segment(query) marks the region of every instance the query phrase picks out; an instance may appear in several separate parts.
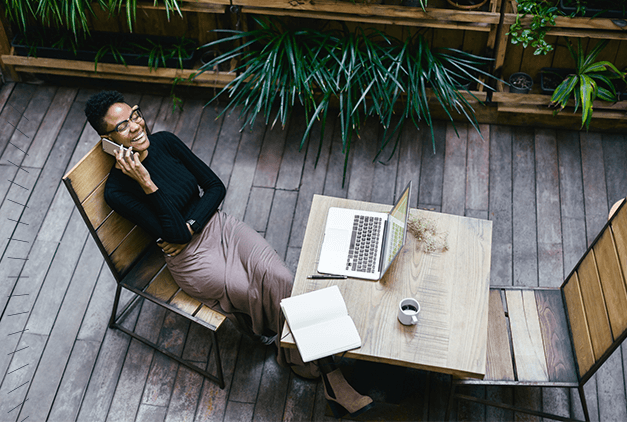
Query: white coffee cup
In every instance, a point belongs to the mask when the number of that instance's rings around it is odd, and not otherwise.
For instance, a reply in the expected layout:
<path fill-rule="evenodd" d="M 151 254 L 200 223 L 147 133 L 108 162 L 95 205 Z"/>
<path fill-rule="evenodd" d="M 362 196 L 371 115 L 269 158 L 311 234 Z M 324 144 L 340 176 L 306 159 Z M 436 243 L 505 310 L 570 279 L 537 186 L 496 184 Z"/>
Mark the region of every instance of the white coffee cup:
<path fill-rule="evenodd" d="M 401 300 L 399 304 L 398 315 L 398 320 L 404 325 L 413 325 L 417 324 L 418 320 L 418 314 L 420 311 L 420 306 L 417 300 L 413 298 L 406 298 Z"/>

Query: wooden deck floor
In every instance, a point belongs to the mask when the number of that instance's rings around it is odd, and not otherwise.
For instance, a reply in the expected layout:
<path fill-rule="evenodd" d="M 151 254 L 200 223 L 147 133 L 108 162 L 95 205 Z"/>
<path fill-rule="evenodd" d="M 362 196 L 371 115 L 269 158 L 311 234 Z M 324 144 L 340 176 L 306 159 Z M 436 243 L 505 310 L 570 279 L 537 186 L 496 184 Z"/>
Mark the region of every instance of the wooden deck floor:
<path fill-rule="evenodd" d="M 60 179 L 98 140 L 83 114 L 84 103 L 93 90 L 50 85 L 10 84 L 0 88 L 0 250 L 0 375 L 0 421 L 86 421 L 329 420 L 321 383 L 300 380 L 275 363 L 273 348 L 255 345 L 228 325 L 218 332 L 227 385 L 223 390 L 123 334 L 107 328 L 115 284 Z M 186 99 L 183 111 L 172 112 L 170 98 L 126 92 L 129 104 L 140 103 L 152 131 L 172 130 L 217 172 L 229 189 L 223 208 L 262 233 L 295 271 L 313 193 L 318 193 L 390 204 L 409 179 L 414 180 L 414 206 L 493 220 L 492 285 L 559 286 L 604 224 L 610 204 L 627 194 L 627 139 L 625 135 L 482 125 L 483 139 L 465 125 L 458 125 L 459 138 L 447 123 L 435 124 L 436 149 L 433 153 L 429 132 L 408 130 L 390 161 L 373 163 L 379 126 L 368 125 L 353 146 L 344 189 L 342 185 L 343 158 L 338 137 L 330 120 L 316 167 L 317 142 L 297 151 L 304 124 L 294 117 L 285 130 L 262 127 L 242 132 L 235 115 L 215 120 L 219 110 L 196 99 Z M 380 405 L 362 419 L 441 420 L 450 380 L 441 374 L 342 360 L 342 368 L 357 388 L 372 395 Z M 146 303 L 131 314 L 127 323 L 192 361 L 206 363 L 209 348 L 205 332 Z M 627 349 L 619 349 L 585 387 L 593 420 L 627 420 L 625 389 Z M 562 390 L 477 388 L 472 394 L 506 396 L 515 403 L 582 417 L 577 393 Z M 460 420 L 512 420 L 517 415 L 482 406 L 458 404 L 455 416 Z"/>

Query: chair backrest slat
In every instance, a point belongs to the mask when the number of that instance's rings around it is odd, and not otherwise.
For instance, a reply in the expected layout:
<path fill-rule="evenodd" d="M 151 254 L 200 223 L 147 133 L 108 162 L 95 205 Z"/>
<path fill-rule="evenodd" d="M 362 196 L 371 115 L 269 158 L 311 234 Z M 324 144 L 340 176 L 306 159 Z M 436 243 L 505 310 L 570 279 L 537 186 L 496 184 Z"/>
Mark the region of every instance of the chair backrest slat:
<path fill-rule="evenodd" d="M 606 303 L 610 324 L 614 338 L 627 329 L 627 293 L 616 248 L 614 243 L 612 231 L 607 228 L 593 247 L 595 261 Z"/>
<path fill-rule="evenodd" d="M 580 377 L 585 382 L 619 345 L 627 334 L 627 289 L 624 277 L 627 221 L 627 207 L 622 206 L 612 217 L 562 286 L 576 354 Z"/>
<path fill-rule="evenodd" d="M 624 279 L 627 278 L 627 214 L 624 210 L 615 215 L 610 224 L 614 237 L 616 248 Z"/>
<path fill-rule="evenodd" d="M 104 187 L 110 171 L 115 162 L 114 158 L 103 151 L 99 141 L 83 159 L 68 172 L 63 178 L 77 205 L 82 211 L 87 224 L 101 250 L 108 258 L 108 264 L 119 282 L 125 274 L 150 245 L 153 239 L 143 230 L 113 211 L 106 203 L 104 199 Z"/>
<path fill-rule="evenodd" d="M 563 286 L 563 291 L 567 309 L 575 352 L 575 358 L 577 363 L 580 376 L 588 372 L 594 363 L 595 359 L 590 332 L 586 318 L 586 314 L 583 302 L 578 276 L 575 271 L 567 280 Z"/>

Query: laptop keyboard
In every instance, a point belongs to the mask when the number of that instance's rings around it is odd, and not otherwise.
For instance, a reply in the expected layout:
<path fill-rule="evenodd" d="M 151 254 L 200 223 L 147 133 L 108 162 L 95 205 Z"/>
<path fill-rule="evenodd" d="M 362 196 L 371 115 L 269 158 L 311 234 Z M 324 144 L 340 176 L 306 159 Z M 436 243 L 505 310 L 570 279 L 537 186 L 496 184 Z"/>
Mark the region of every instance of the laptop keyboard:
<path fill-rule="evenodd" d="M 346 268 L 348 270 L 370 273 L 374 273 L 378 268 L 376 268 L 377 254 L 377 246 L 383 219 L 379 217 L 356 215 L 354 219 L 351 241 Z"/>

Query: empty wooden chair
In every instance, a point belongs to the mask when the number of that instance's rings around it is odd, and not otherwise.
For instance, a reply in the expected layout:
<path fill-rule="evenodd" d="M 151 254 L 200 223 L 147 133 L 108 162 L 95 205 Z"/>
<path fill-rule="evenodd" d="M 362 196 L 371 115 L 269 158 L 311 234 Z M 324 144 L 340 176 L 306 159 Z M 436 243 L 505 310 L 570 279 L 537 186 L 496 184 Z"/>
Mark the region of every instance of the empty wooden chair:
<path fill-rule="evenodd" d="M 483 380 L 453 379 L 447 414 L 447 420 L 455 399 L 463 399 L 558 420 L 571 420 L 570 418 L 549 414 L 532 409 L 521 409 L 507 404 L 495 402 L 457 393 L 457 387 L 461 385 L 558 387 L 578 388 L 585 419 L 590 420 L 583 387 L 605 361 L 620 345 L 627 335 L 627 289 L 626 285 L 627 263 L 627 206 L 623 203 L 611 218 L 560 288 L 492 288 L 490 293 L 486 376 Z"/>
<path fill-rule="evenodd" d="M 139 227 L 119 215 L 108 206 L 104 199 L 104 186 L 115 159 L 104 152 L 99 141 L 86 156 L 64 176 L 63 180 L 112 273 L 117 282 L 114 303 L 109 325 L 122 331 L 193 370 L 218 383 L 224 389 L 224 382 L 217 340 L 215 332 L 225 320 L 224 316 L 184 293 L 174 281 L 165 263 L 162 253 L 151 236 Z M 214 375 L 190 363 L 121 325 L 123 319 L 131 308 L 140 299 L 147 299 L 161 306 L 209 329 L 216 369 Z M 122 288 L 135 293 L 134 298 L 118 313 Z"/>

